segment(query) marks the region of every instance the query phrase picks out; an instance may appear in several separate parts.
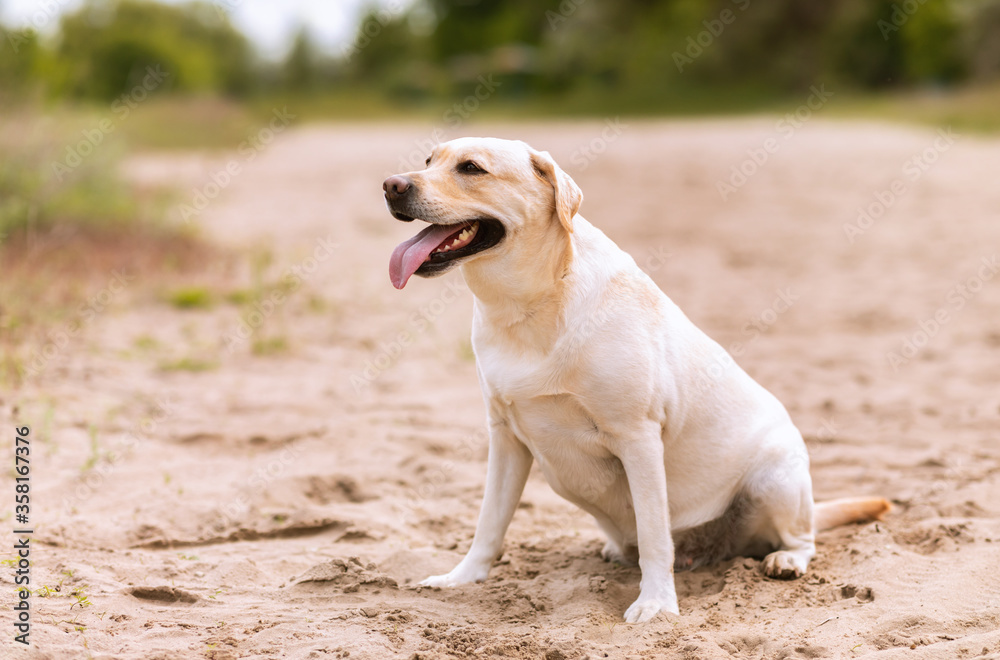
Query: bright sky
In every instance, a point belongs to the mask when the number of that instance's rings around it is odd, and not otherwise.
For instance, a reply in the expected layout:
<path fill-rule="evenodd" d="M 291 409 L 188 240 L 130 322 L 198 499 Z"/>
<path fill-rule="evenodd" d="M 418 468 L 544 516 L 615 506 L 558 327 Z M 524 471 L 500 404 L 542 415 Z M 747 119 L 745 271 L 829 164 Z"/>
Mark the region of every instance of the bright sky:
<path fill-rule="evenodd" d="M 335 52 L 354 36 L 358 16 L 363 7 L 375 4 L 393 11 L 400 10 L 413 0 L 208 0 L 229 12 L 235 25 L 251 39 L 265 57 L 279 58 L 286 52 L 294 35 L 301 26 L 306 26 L 324 50 Z M 34 27 L 44 34 L 51 34 L 57 29 L 59 13 L 76 9 L 82 4 L 82 0 L 0 0 L 0 20 L 14 28 Z M 162 0 L 169 3 L 176 3 L 182 0 Z"/>

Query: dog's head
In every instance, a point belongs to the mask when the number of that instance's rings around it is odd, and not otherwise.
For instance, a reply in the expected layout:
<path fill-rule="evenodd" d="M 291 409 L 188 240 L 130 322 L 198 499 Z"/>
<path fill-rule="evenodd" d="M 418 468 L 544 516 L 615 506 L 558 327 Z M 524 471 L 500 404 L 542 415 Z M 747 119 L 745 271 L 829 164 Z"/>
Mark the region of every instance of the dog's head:
<path fill-rule="evenodd" d="M 463 138 L 437 145 L 427 159 L 426 169 L 388 177 L 383 186 L 388 209 L 396 219 L 407 222 L 419 220 L 430 224 L 415 236 L 399 245 L 393 252 L 390 263 L 390 277 L 395 287 L 401 289 L 413 274 L 426 277 L 442 274 L 456 265 L 475 261 L 515 259 L 521 261 L 548 247 L 554 235 L 572 233 L 572 221 L 582 201 L 582 194 L 575 182 L 559 168 L 547 152 L 538 152 L 523 142 L 488 138 Z"/>

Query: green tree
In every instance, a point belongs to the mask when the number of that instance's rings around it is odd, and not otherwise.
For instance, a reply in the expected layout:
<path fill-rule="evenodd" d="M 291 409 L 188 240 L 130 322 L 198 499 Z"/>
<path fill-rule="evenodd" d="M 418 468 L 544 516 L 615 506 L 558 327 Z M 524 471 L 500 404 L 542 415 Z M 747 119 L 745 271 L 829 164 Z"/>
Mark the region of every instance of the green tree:
<path fill-rule="evenodd" d="M 297 91 L 310 91 L 315 87 L 318 81 L 318 56 L 314 45 L 306 29 L 302 26 L 298 31 L 294 40 L 292 48 L 283 64 L 282 71 L 282 79 L 287 88 Z"/>
<path fill-rule="evenodd" d="M 169 74 L 164 85 L 176 91 L 216 91 L 236 95 L 246 93 L 252 85 L 252 52 L 246 38 L 232 27 L 227 18 L 215 6 L 201 2 L 171 5 L 135 0 L 90 0 L 79 10 L 63 17 L 53 62 L 49 75 L 56 92 L 74 96 L 110 100 L 128 91 L 145 78 L 148 70 L 159 68 Z"/>
<path fill-rule="evenodd" d="M 906 72 L 907 80 L 920 82 L 924 81 L 951 82 L 961 78 L 969 69 L 962 56 L 960 38 L 960 26 L 955 11 L 954 3 L 948 0 L 926 0 L 902 25 L 899 36 L 905 52 Z M 995 40 L 1000 35 L 994 35 Z"/>
<path fill-rule="evenodd" d="M 375 85 L 390 93 L 410 96 L 428 94 L 438 89 L 441 82 L 429 60 L 428 50 L 429 38 L 417 36 L 409 27 L 407 14 L 392 15 L 384 10 L 370 9 L 361 15 L 356 33 L 344 50 L 342 64 L 347 76 L 356 84 Z"/>
<path fill-rule="evenodd" d="M 968 63 L 971 75 L 980 80 L 990 80 L 1000 76 L 1000 0 L 987 0 L 979 5 L 965 17 L 963 29 L 964 40 L 968 49 Z"/>
<path fill-rule="evenodd" d="M 539 45 L 544 35 L 553 29 L 549 20 L 548 12 L 552 12 L 559 16 L 559 0 L 425 0 L 438 21 L 432 37 L 432 55 L 439 62 L 445 62 L 455 57 L 472 53 L 487 53 L 499 47 L 511 44 Z M 568 5 L 574 5 L 571 0 L 567 0 Z"/>
<path fill-rule="evenodd" d="M 0 25 L 0 96 L 11 93 L 17 93 L 23 90 L 32 80 L 37 73 L 41 51 L 37 34 L 31 29 L 9 30 Z"/>

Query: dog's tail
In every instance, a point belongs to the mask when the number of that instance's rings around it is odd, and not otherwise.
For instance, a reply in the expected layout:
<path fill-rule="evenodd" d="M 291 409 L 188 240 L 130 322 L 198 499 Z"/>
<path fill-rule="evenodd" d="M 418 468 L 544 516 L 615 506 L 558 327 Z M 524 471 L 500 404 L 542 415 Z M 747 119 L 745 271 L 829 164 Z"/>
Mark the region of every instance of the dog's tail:
<path fill-rule="evenodd" d="M 884 498 L 870 497 L 844 498 L 815 504 L 814 511 L 814 526 L 816 531 L 826 530 L 845 524 L 857 522 L 866 522 L 882 519 L 884 515 L 892 509 L 891 503 Z"/>

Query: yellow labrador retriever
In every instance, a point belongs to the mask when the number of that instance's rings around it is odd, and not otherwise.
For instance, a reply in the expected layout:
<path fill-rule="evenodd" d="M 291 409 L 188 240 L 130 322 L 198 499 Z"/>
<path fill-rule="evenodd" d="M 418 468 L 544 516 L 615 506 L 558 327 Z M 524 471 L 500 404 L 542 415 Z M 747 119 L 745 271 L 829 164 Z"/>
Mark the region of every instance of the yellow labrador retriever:
<path fill-rule="evenodd" d="M 383 186 L 389 210 L 397 220 L 427 223 L 421 232 L 395 249 L 390 260 L 390 279 L 401 290 L 412 275 L 437 276 L 459 265 L 475 298 L 472 339 L 482 391 L 487 405 L 490 436 L 485 496 L 471 549 L 449 574 L 427 578 L 421 585 L 444 587 L 485 580 L 500 549 L 534 459 L 555 492 L 591 514 L 609 538 L 602 554 L 607 559 L 638 561 L 641 571 L 640 594 L 624 614 L 626 622 L 644 622 L 663 612 L 679 613 L 673 573 L 738 555 L 763 556 L 763 573 L 776 579 L 802 576 L 815 552 L 814 531 L 845 523 L 879 518 L 891 505 L 877 497 L 814 504 L 805 443 L 782 404 L 731 361 L 719 363 L 724 350 L 694 325 L 623 250 L 577 213 L 583 197 L 576 183 L 548 156 L 519 141 L 467 137 L 437 146 L 427 160 L 427 169 L 389 177 Z"/>

